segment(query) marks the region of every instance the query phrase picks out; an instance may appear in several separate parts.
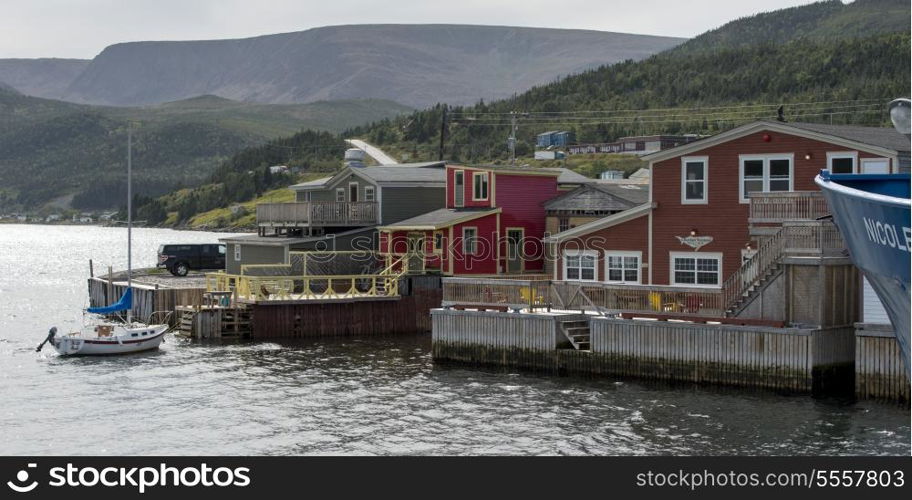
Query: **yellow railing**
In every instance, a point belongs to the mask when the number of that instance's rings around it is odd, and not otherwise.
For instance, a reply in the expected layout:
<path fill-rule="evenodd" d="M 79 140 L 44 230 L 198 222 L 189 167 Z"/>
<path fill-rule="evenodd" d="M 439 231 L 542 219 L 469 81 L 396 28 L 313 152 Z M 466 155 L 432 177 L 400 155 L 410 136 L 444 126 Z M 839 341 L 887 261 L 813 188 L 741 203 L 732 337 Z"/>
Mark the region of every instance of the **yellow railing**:
<path fill-rule="evenodd" d="M 274 276 L 228 274 L 223 272 L 211 273 L 206 274 L 206 287 L 208 292 L 232 292 L 236 299 L 249 302 L 308 300 L 395 297 L 399 295 L 399 280 L 407 272 L 404 257 L 389 261 L 388 266 L 376 274 L 328 275 Z"/>

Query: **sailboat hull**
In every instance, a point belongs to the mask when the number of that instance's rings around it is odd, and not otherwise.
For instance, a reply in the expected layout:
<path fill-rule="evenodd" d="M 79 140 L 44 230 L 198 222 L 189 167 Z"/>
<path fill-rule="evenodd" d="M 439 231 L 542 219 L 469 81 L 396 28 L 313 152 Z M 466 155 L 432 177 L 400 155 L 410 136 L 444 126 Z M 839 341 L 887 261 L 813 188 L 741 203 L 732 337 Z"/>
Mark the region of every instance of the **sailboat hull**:
<path fill-rule="evenodd" d="M 54 339 L 53 345 L 59 354 L 65 356 L 96 356 L 125 354 L 157 349 L 163 341 L 165 333 L 168 329 L 168 325 L 150 325 L 148 326 L 119 329 L 116 335 L 108 337 L 94 337 L 88 338 L 78 334 L 71 334 Z"/>

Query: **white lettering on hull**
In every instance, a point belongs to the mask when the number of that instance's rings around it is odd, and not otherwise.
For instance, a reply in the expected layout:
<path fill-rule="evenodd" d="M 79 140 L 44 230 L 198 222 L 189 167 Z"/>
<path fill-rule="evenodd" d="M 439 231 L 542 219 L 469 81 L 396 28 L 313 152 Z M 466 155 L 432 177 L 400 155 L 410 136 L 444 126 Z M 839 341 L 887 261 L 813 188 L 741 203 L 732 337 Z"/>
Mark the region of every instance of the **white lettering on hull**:
<path fill-rule="evenodd" d="M 899 250 L 909 252 L 912 247 L 912 229 L 909 227 L 902 227 L 902 235 L 900 236 L 896 226 L 891 224 L 872 220 L 862 217 L 868 237 L 870 241 L 885 246 Z"/>

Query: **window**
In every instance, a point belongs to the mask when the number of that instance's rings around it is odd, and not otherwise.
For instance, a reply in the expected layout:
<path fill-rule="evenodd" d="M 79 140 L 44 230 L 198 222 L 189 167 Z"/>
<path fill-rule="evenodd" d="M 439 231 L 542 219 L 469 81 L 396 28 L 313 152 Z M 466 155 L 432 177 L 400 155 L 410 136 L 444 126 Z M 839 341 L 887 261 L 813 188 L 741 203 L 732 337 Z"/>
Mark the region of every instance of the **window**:
<path fill-rule="evenodd" d="M 336 189 L 336 202 L 344 202 L 345 200 L 345 189 L 340 187 Z"/>
<path fill-rule="evenodd" d="M 558 221 L 558 232 L 562 232 L 570 229 L 570 225 L 569 218 L 565 217 L 561 217 Z"/>
<path fill-rule="evenodd" d="M 443 249 L 443 231 L 435 231 L 433 239 L 433 253 L 441 253 Z"/>
<path fill-rule="evenodd" d="M 857 172 L 857 152 L 827 152 L 827 169 L 834 174 L 852 174 Z"/>
<path fill-rule="evenodd" d="M 487 172 L 479 172 L 477 173 L 473 173 L 473 200 L 488 200 L 488 176 Z"/>
<path fill-rule="evenodd" d="M 682 162 L 681 175 L 682 183 L 681 187 L 682 191 L 681 200 L 682 204 L 706 204 L 708 200 L 707 177 L 708 167 L 707 169 L 708 157 L 683 157 Z"/>
<path fill-rule="evenodd" d="M 473 227 L 464 227 L 463 230 L 463 251 L 464 255 L 474 255 L 477 250 L 477 228 Z"/>
<path fill-rule="evenodd" d="M 595 251 L 567 250 L 564 256 L 564 280 L 587 281 L 596 281 L 596 261 L 597 255 Z"/>
<path fill-rule="evenodd" d="M 885 158 L 870 158 L 870 159 L 861 159 L 861 173 L 872 174 L 886 174 L 890 173 L 890 160 Z"/>
<path fill-rule="evenodd" d="M 239 244 L 234 244 L 234 260 L 236 261 L 240 261 L 241 259 L 241 245 Z"/>
<path fill-rule="evenodd" d="M 755 155 L 740 155 L 740 174 L 739 194 L 741 203 L 749 203 L 749 194 L 755 192 L 769 192 L 792 191 L 793 187 L 793 154 L 788 154 L 763 156 Z"/>
<path fill-rule="evenodd" d="M 374 186 L 365 186 L 364 191 L 364 201 L 369 202 L 374 202 L 375 200 L 375 190 Z"/>
<path fill-rule="evenodd" d="M 640 270 L 641 252 L 631 252 L 614 251 L 606 253 L 606 277 L 605 281 L 616 283 L 640 283 Z"/>
<path fill-rule="evenodd" d="M 304 192 L 299 192 L 298 195 L 298 201 L 301 202 L 310 202 L 311 200 L 311 193 L 310 191 L 306 191 Z"/>
<path fill-rule="evenodd" d="M 709 253 L 671 252 L 672 284 L 677 285 L 706 286 L 717 286 L 721 284 L 721 263 L 722 255 L 718 253 Z"/>
<path fill-rule="evenodd" d="M 464 183 L 464 171 L 460 170 L 454 171 L 454 204 L 456 207 L 460 207 L 464 206 L 464 198 L 465 194 Z"/>

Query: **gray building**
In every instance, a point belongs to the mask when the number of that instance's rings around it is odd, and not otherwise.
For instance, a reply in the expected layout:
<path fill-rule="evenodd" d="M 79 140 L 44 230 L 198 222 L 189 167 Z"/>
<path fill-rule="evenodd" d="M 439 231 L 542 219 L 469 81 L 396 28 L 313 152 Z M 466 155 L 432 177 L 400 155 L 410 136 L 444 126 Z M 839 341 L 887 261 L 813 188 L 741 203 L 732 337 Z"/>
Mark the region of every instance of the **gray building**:
<path fill-rule="evenodd" d="M 376 248 L 376 227 L 413 217 L 445 206 L 445 161 L 368 167 L 352 165 L 345 167 L 332 176 L 291 186 L 296 198 L 294 202 L 257 204 L 258 234 L 220 239 L 229 245 L 225 271 L 231 274 L 239 274 L 242 265 L 287 263 L 290 251 L 327 250 L 333 251 L 354 250 L 371 250 Z"/>

